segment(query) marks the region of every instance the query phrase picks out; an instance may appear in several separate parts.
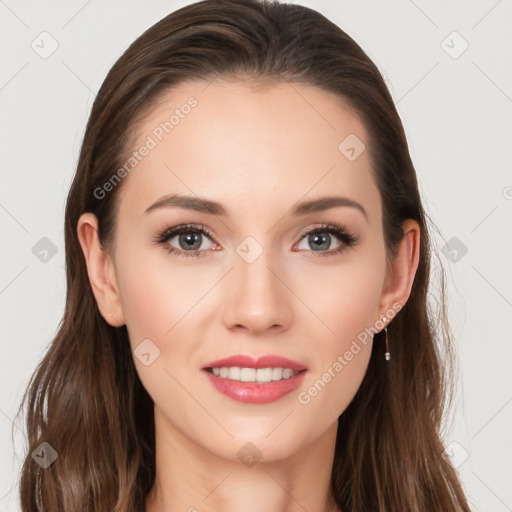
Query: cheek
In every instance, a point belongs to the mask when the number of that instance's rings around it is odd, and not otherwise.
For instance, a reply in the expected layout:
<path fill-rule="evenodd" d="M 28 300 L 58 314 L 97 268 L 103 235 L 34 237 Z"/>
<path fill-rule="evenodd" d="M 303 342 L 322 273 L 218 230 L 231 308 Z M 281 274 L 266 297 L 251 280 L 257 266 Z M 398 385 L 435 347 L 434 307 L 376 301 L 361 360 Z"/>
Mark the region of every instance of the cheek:
<path fill-rule="evenodd" d="M 313 424 L 315 430 L 311 433 L 313 437 L 318 434 L 329 425 L 333 424 L 346 409 L 356 394 L 365 375 L 370 357 L 372 344 L 371 340 L 366 344 L 354 345 L 347 350 L 338 352 L 327 365 L 323 367 L 321 371 L 310 379 L 303 390 L 297 396 L 297 401 L 302 409 L 301 416 L 308 419 Z"/>
<path fill-rule="evenodd" d="M 119 261 L 118 283 L 120 291 L 121 301 L 127 327 L 132 345 L 136 346 L 142 339 L 150 338 L 160 347 L 187 323 L 185 318 L 191 314 L 194 307 L 212 284 L 207 285 L 210 280 L 207 275 L 204 279 L 197 279 L 197 273 L 192 266 L 180 269 L 172 265 L 171 261 L 166 259 L 164 248 L 153 248 L 149 250 L 137 252 L 136 250 L 125 251 L 128 256 Z"/>
<path fill-rule="evenodd" d="M 381 294 L 385 270 L 385 260 L 363 255 L 359 258 L 351 260 L 351 264 L 343 265 L 322 275 L 315 275 L 315 292 L 310 295 L 310 302 L 314 307 L 315 312 L 325 325 L 321 328 L 325 334 L 316 336 L 314 370 L 309 376 L 302 393 L 297 396 L 298 402 L 305 407 L 304 413 L 318 419 L 319 425 L 333 423 L 346 408 L 357 392 L 366 372 L 372 349 L 373 333 L 370 329 L 379 318 L 378 306 Z M 320 292 L 322 282 L 324 293 Z"/>
<path fill-rule="evenodd" d="M 304 297 L 304 301 L 324 324 L 323 334 L 318 333 L 319 337 L 325 340 L 327 353 L 337 350 L 342 350 L 344 345 L 374 323 L 378 316 L 378 310 L 385 274 L 385 259 L 375 257 L 368 251 L 355 253 L 340 265 L 327 267 L 312 267 L 310 272 L 303 273 L 308 278 L 301 278 L 295 282 L 300 297 Z"/>
<path fill-rule="evenodd" d="M 178 409 L 186 407 L 188 397 L 184 396 L 179 384 L 187 381 L 181 373 L 184 361 L 189 362 L 191 353 L 197 352 L 193 342 L 194 306 L 208 290 L 207 283 L 197 279 L 197 274 L 190 265 L 185 272 L 178 269 L 166 260 L 164 249 L 141 250 L 129 249 L 125 243 L 124 253 L 129 255 L 121 259 L 116 266 L 118 271 L 117 279 L 124 314 L 134 361 L 141 382 L 155 403 L 166 410 L 173 405 L 179 405 Z"/>

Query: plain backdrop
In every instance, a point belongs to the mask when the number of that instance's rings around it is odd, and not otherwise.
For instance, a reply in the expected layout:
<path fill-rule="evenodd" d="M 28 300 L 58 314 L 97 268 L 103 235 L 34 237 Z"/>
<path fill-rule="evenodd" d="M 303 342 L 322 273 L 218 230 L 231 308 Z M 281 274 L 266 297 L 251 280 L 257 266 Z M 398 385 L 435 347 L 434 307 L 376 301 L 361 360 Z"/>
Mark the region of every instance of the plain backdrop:
<path fill-rule="evenodd" d="M 321 12 L 352 36 L 377 64 L 388 84 L 405 127 L 426 210 L 441 231 L 436 237 L 437 249 L 448 276 L 450 318 L 457 345 L 460 370 L 457 399 L 446 433 L 447 455 L 453 459 L 475 511 L 499 512 L 512 511 L 512 451 L 511 320 L 512 146 L 512 3 L 506 0 L 440 1 L 296 0 Z M 124 1 L 74 0 L 66 2 L 0 0 L 2 71 L 0 77 L 1 145 L 0 223 L 2 228 L 0 291 L 1 320 L 0 383 L 0 511 L 19 511 L 17 488 L 23 445 L 24 424 L 13 425 L 14 415 L 29 378 L 52 339 L 63 312 L 65 293 L 63 218 L 65 200 L 74 171 L 85 126 L 94 96 L 110 67 L 133 40 L 156 21 L 190 1 Z M 37 255 L 41 244 L 54 248 L 44 262 Z"/>

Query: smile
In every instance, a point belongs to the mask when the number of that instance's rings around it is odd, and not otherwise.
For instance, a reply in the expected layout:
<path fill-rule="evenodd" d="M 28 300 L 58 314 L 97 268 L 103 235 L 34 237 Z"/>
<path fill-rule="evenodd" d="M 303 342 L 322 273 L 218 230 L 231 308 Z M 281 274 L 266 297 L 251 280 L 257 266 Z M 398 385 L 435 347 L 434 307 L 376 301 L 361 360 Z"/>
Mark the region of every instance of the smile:
<path fill-rule="evenodd" d="M 298 388 L 303 382 L 307 369 L 303 364 L 280 356 L 268 355 L 257 358 L 245 355 L 238 355 L 208 363 L 202 367 L 202 371 L 207 377 L 215 390 L 235 401 L 250 404 L 265 404 L 277 401 Z"/>

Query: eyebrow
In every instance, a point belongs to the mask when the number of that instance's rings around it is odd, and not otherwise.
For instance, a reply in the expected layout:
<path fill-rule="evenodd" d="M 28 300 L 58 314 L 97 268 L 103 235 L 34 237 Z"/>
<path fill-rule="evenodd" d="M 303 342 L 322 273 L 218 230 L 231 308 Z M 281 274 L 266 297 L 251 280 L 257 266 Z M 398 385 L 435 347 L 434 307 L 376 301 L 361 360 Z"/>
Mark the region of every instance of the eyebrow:
<path fill-rule="evenodd" d="M 143 214 L 146 214 L 159 208 L 177 208 L 195 211 L 218 216 L 228 216 L 227 209 L 221 204 L 215 201 L 195 196 L 187 196 L 174 194 L 164 196 L 148 207 Z M 351 207 L 357 209 L 362 213 L 366 220 L 368 220 L 368 214 L 361 204 L 349 198 L 342 196 L 328 196 L 310 200 L 297 203 L 291 208 L 291 214 L 295 216 L 300 216 L 323 211 L 338 207 Z"/>

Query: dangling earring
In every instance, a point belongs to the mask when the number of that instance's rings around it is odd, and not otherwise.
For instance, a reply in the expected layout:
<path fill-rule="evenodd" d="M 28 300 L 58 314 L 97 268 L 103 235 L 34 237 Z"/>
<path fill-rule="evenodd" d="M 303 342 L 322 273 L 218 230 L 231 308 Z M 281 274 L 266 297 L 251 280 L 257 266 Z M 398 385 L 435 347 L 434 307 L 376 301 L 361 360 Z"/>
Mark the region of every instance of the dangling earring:
<path fill-rule="evenodd" d="M 386 345 L 385 360 L 388 361 L 389 361 L 391 357 L 390 355 L 388 341 L 387 331 L 387 327 L 384 328 L 385 336 L 385 347 Z M 384 316 L 382 320 L 384 324 L 385 324 L 387 320 Z"/>

